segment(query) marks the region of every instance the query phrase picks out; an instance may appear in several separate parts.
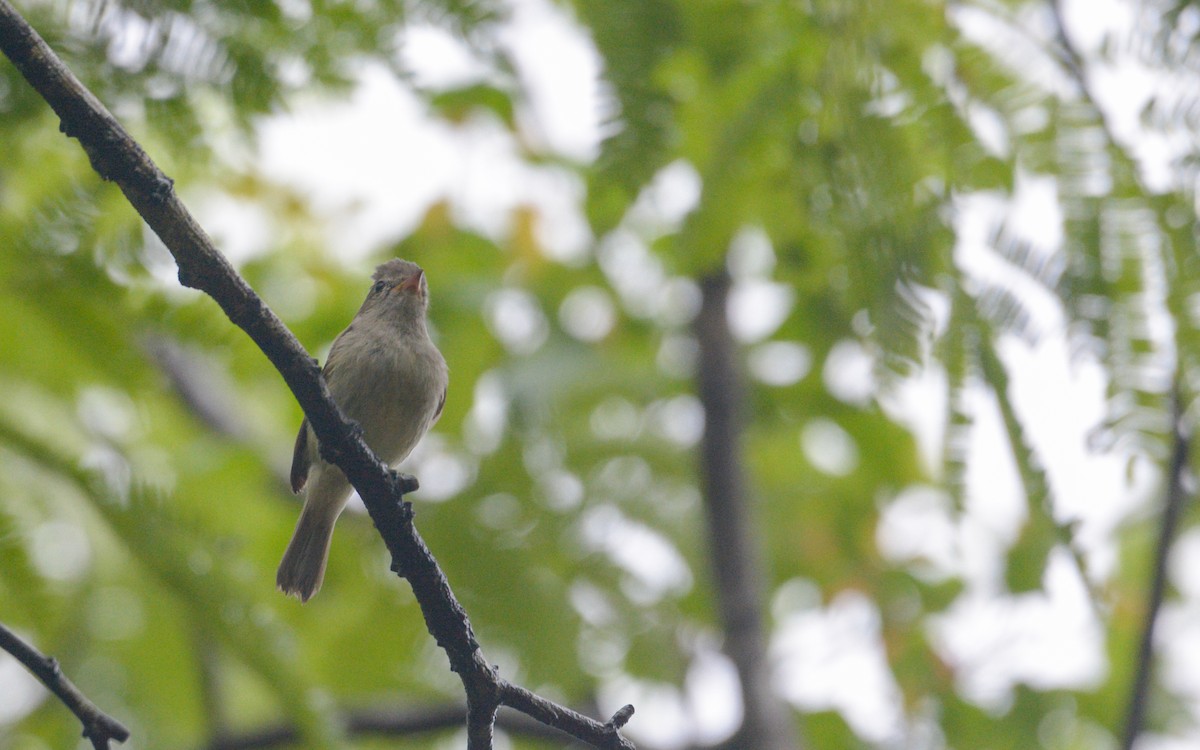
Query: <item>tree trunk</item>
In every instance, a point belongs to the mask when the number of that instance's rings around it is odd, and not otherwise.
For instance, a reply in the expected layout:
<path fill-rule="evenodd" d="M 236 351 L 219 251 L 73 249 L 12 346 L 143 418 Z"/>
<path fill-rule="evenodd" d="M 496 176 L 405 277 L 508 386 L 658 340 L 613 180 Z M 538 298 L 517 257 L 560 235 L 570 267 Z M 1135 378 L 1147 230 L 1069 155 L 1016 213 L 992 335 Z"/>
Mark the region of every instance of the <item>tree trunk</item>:
<path fill-rule="evenodd" d="M 701 445 L 700 472 L 708 525 L 710 551 L 720 619 L 725 635 L 724 650 L 736 666 L 743 694 L 744 718 L 731 746 L 748 750 L 794 750 L 800 745 L 788 711 L 772 688 L 764 617 L 764 581 L 759 540 L 754 528 L 741 455 L 741 436 L 745 402 L 745 389 L 725 311 L 731 279 L 724 270 L 701 279 L 702 304 L 694 326 L 700 351 L 697 366 L 698 393 L 705 412 L 705 427 Z"/>

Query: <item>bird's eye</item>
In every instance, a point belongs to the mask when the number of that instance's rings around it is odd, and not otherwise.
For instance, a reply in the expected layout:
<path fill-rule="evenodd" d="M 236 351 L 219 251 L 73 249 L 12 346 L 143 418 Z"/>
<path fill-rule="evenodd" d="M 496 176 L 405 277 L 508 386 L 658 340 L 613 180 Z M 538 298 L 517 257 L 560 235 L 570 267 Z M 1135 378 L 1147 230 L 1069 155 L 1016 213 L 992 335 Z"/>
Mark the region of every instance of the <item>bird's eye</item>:
<path fill-rule="evenodd" d="M 384 281 L 377 281 L 372 288 L 373 293 L 379 293 L 383 291 L 386 285 Z"/>

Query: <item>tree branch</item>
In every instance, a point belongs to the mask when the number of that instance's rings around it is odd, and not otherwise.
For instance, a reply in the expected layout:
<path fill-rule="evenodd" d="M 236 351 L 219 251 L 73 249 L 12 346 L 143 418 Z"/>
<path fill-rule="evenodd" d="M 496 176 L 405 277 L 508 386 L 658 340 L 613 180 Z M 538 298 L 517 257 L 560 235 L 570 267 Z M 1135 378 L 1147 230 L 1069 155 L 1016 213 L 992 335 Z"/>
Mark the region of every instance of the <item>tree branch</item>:
<path fill-rule="evenodd" d="M 1158 615 L 1165 597 L 1167 582 L 1167 562 L 1187 493 L 1184 487 L 1185 474 L 1190 460 L 1190 435 L 1184 423 L 1182 388 L 1177 376 L 1172 398 L 1170 427 L 1172 444 L 1161 523 L 1155 553 L 1150 592 L 1147 602 L 1122 737 L 1122 750 L 1131 750 L 1142 732 L 1153 670 L 1154 636 Z M 1164 202 L 1152 199 L 1155 193 L 1147 187 L 1135 157 L 1117 137 L 1108 115 L 1096 96 L 1087 73 L 1085 60 L 1068 33 L 1061 0 L 1050 0 L 1055 38 L 1060 48 L 1060 58 L 1077 85 L 1083 98 L 1097 113 L 1107 142 L 1129 170 L 1140 194 L 1159 216 L 1160 227 L 1168 225 L 1163 219 Z M 1182 250 L 1189 253 L 1195 251 L 1190 239 Z M 1181 300 L 1170 306 L 1178 310 L 1184 304 Z M 1175 248 L 1175 243 L 1171 242 L 1168 247 Z"/>
<path fill-rule="evenodd" d="M 1121 746 L 1122 750 L 1132 750 L 1143 727 L 1152 673 L 1154 650 L 1154 632 L 1166 591 L 1169 553 L 1187 495 L 1184 484 L 1190 454 L 1190 438 L 1183 423 L 1181 396 L 1176 387 L 1172 407 L 1172 448 L 1159 535 L 1155 550 L 1150 592 L 1147 600 L 1142 631 L 1136 658 L 1134 682 L 1131 688 Z"/>
<path fill-rule="evenodd" d="M 467 616 L 451 590 L 448 581 L 412 523 L 412 507 L 402 497 L 417 485 L 392 471 L 375 456 L 332 399 L 316 361 L 309 356 L 292 333 L 242 279 L 187 210 L 173 190 L 173 184 L 90 91 L 86 89 L 7 0 L 0 0 L 0 48 L 58 115 L 63 133 L 78 139 L 100 177 L 114 182 L 168 249 L 177 263 L 180 283 L 210 295 L 233 323 L 244 330 L 275 366 L 301 406 L 322 447 L 322 456 L 339 467 L 358 491 L 392 557 L 392 569 L 409 581 L 427 626 L 463 683 L 472 724 L 469 750 L 486 750 L 491 747 L 491 726 L 507 685 L 484 658 Z M 556 726 L 585 741 L 594 736 L 591 725 L 573 719 Z"/>
<path fill-rule="evenodd" d="M 47 687 L 82 723 L 84 737 L 88 739 L 96 750 L 108 750 L 110 741 L 123 742 L 129 738 L 130 732 L 125 726 L 99 709 L 63 674 L 58 663 L 54 658 L 45 656 L 6 627 L 0 623 L 0 648 L 11 654 Z"/>
<path fill-rule="evenodd" d="M 634 745 L 618 733 L 635 711 L 632 705 L 623 706 L 607 723 L 602 724 L 565 707 L 541 697 L 525 689 L 505 681 L 500 685 L 503 704 L 528 715 L 547 725 L 555 728 L 595 747 L 610 750 L 633 750 Z"/>
<path fill-rule="evenodd" d="M 799 745 L 785 708 L 772 690 L 764 621 L 764 586 L 759 546 L 753 527 L 740 450 L 745 391 L 725 310 L 731 281 L 724 269 L 700 280 L 702 306 L 694 324 L 699 350 L 697 369 L 698 393 L 706 417 L 701 446 L 700 470 L 720 619 L 725 633 L 725 650 L 737 668 L 743 695 L 744 717 L 734 745 L 769 750 L 791 750 Z"/>
<path fill-rule="evenodd" d="M 166 334 L 152 333 L 141 337 L 140 342 L 148 357 L 167 378 L 182 402 L 200 422 L 222 438 L 238 442 L 247 442 L 251 432 L 231 394 L 233 382 L 202 355 Z M 281 486 L 289 486 L 287 471 L 281 470 Z"/>
<path fill-rule="evenodd" d="M 165 333 L 152 333 L 140 337 L 140 343 L 147 356 L 169 381 L 181 402 L 198 421 L 218 436 L 235 443 L 254 445 L 254 435 L 233 395 L 234 384 L 231 378 L 208 358 Z M 286 457 L 287 463 L 268 457 L 271 472 L 283 495 L 293 502 L 300 502 L 291 495 L 289 470 L 291 457 L 289 452 Z"/>
<path fill-rule="evenodd" d="M 410 736 L 464 727 L 465 707 L 459 704 L 413 710 L 384 712 L 376 711 L 353 711 L 344 715 L 343 724 L 347 737 L 387 737 Z M 205 750 L 263 750 L 294 745 L 301 737 L 299 729 L 291 724 L 279 724 L 244 733 L 230 733 L 217 736 L 206 746 Z M 497 716 L 496 727 L 521 738 L 550 742 L 561 739 L 563 734 L 532 718 L 503 711 Z"/>

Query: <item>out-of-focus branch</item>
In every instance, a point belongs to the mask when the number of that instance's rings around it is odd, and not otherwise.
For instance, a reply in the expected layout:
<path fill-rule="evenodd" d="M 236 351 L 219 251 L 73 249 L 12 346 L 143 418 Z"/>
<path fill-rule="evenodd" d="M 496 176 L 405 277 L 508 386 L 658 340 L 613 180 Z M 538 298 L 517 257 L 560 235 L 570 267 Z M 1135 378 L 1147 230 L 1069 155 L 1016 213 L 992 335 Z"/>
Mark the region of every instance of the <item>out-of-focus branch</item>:
<path fill-rule="evenodd" d="M 200 701 L 208 737 L 215 737 L 223 735 L 228 724 L 228 712 L 225 698 L 218 647 L 210 635 L 198 626 L 192 626 L 192 642 L 195 653 L 199 683 Z"/>
<path fill-rule="evenodd" d="M 88 739 L 96 750 L 108 750 L 110 741 L 123 742 L 129 738 L 130 732 L 124 725 L 99 709 L 63 674 L 57 660 L 41 653 L 6 627 L 0 623 L 0 647 L 12 655 L 43 683 L 82 723 L 84 737 Z"/>
<path fill-rule="evenodd" d="M 151 334 L 141 338 L 141 345 L 151 359 L 168 379 L 183 402 L 202 423 L 218 434 L 238 442 L 246 440 L 250 432 L 229 394 L 233 392 L 232 383 L 200 354 L 165 334 Z"/>
<path fill-rule="evenodd" d="M 346 713 L 342 719 L 346 735 L 351 738 L 368 737 L 407 737 L 434 732 L 463 728 L 467 709 L 460 704 L 406 711 L 358 711 Z M 292 746 L 301 739 L 299 730 L 292 724 L 279 724 L 244 733 L 229 733 L 216 737 L 206 746 L 204 750 L 265 750 L 272 748 Z M 510 711 L 501 711 L 497 717 L 496 727 L 515 736 L 547 742 L 560 742 L 565 738 L 563 734 L 536 720 Z"/>
<path fill-rule="evenodd" d="M 700 470 L 719 614 L 725 635 L 724 649 L 737 668 L 743 695 L 744 719 L 732 746 L 769 750 L 794 750 L 799 743 L 785 707 L 772 689 L 770 665 L 767 656 L 767 636 L 763 618 L 765 596 L 760 547 L 754 528 L 741 455 L 741 442 L 745 389 L 726 315 L 730 278 L 724 270 L 701 279 L 701 308 L 694 324 L 699 350 L 697 373 L 699 398 L 705 412 L 705 427 L 701 445 Z"/>
<path fill-rule="evenodd" d="M 1165 597 L 1167 582 L 1167 562 L 1187 493 L 1184 487 L 1184 476 L 1190 461 L 1190 432 L 1184 422 L 1183 395 L 1177 378 L 1171 409 L 1171 455 L 1167 470 L 1167 484 L 1151 579 L 1151 590 L 1148 596 L 1122 736 L 1122 750 L 1131 750 L 1142 732 L 1149 694 L 1154 654 L 1153 641 L 1158 615 Z M 1065 68 L 1073 78 L 1086 102 L 1098 113 L 1107 142 L 1134 179 L 1139 191 L 1163 221 L 1164 202 L 1152 199 L 1155 191 L 1148 188 L 1138 166 L 1136 158 L 1116 135 L 1108 114 L 1097 98 L 1089 77 L 1085 60 L 1068 31 L 1064 17 L 1062 0 L 1050 0 L 1049 6 L 1055 26 L 1054 33 Z M 1193 243 L 1189 240 L 1177 252 L 1194 253 Z"/>
<path fill-rule="evenodd" d="M 203 425 L 221 437 L 242 444 L 252 444 L 252 431 L 231 394 L 236 392 L 231 378 L 204 355 L 166 334 L 151 334 L 142 337 L 141 344 L 148 356 L 169 381 L 182 402 Z M 270 469 L 283 495 L 291 498 L 289 465 L 281 461 L 270 460 Z M 290 462 L 290 451 L 286 458 Z"/>
<path fill-rule="evenodd" d="M 0 49 L 59 116 L 61 131 L 79 140 L 99 176 L 114 182 L 175 258 L 180 283 L 210 295 L 233 323 L 245 331 L 276 367 L 301 406 L 320 443 L 323 458 L 338 466 L 358 491 L 392 557 L 392 570 L 408 580 L 430 633 L 447 654 L 451 668 L 462 680 L 473 730 L 468 733 L 468 750 L 491 749 L 491 724 L 500 705 L 540 707 L 544 699 L 530 705 L 523 692 L 508 684 L 484 658 L 466 613 L 454 595 L 445 576 L 412 523 L 412 505 L 403 500 L 404 493 L 416 489 L 416 481 L 396 474 L 378 459 L 334 403 L 316 361 L 219 252 L 173 190 L 173 184 L 90 91 L 86 89 L 7 0 L 0 0 Z M 601 748 L 633 748 L 618 732 L 596 733 L 606 726 L 564 710 L 561 723 L 554 726 Z"/>
<path fill-rule="evenodd" d="M 1040 514 L 1054 526 L 1059 542 L 1071 557 L 1081 581 L 1087 589 L 1094 608 L 1098 606 L 1100 595 L 1088 574 L 1086 558 L 1071 523 L 1060 521 L 1054 516 L 1050 486 L 1023 424 L 1011 399 L 1008 373 L 996 349 L 996 335 L 977 308 L 978 298 L 971 295 L 969 304 L 975 306 L 971 314 L 987 332 L 987 337 L 979 346 L 980 363 L 985 379 L 992 387 L 1018 470 L 1017 476 L 1028 505 L 1029 524 Z"/>
<path fill-rule="evenodd" d="M 1180 395 L 1176 389 L 1172 409 L 1172 449 L 1158 540 L 1156 544 L 1150 591 L 1147 599 L 1141 636 L 1136 659 L 1134 680 L 1130 692 L 1121 744 L 1122 750 L 1132 750 L 1143 727 L 1152 673 L 1154 650 L 1154 632 L 1167 587 L 1167 566 L 1169 553 L 1187 495 L 1184 485 L 1185 475 L 1189 463 L 1190 437 L 1184 424 Z"/>

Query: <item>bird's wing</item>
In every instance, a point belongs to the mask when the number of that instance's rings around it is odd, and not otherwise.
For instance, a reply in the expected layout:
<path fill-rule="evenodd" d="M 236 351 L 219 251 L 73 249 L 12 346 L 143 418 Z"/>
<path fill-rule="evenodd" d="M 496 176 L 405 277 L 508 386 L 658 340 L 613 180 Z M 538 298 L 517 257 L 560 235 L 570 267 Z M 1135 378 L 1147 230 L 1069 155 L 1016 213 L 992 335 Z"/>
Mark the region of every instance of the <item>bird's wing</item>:
<path fill-rule="evenodd" d="M 311 453 L 308 448 L 308 428 L 307 419 L 303 419 L 294 445 L 292 465 L 290 475 L 291 486 L 294 493 L 299 493 L 306 484 L 308 472 L 311 466 L 312 458 Z M 352 323 L 335 339 L 325 365 L 322 369 L 322 374 L 328 386 L 333 369 L 332 365 L 336 360 L 334 352 L 339 346 L 346 334 L 354 328 Z"/>
<path fill-rule="evenodd" d="M 309 429 L 305 418 L 301 425 L 295 442 L 290 477 L 291 487 L 294 493 L 299 493 L 303 488 L 306 482 L 311 460 L 307 445 Z"/>
<path fill-rule="evenodd" d="M 444 386 L 435 412 L 430 422 L 431 427 L 438 420 L 442 412 L 446 400 L 447 388 Z"/>

